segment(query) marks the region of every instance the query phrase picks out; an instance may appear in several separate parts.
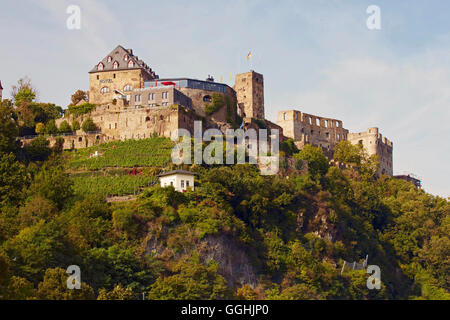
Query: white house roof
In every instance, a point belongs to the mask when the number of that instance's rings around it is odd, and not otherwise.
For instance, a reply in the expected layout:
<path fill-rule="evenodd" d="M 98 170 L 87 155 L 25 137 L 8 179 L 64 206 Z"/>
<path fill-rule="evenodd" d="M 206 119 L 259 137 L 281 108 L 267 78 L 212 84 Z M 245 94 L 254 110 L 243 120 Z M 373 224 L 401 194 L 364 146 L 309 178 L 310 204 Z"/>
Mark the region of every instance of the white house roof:
<path fill-rule="evenodd" d="M 159 175 L 157 176 L 160 177 L 174 175 L 179 174 L 195 176 L 198 174 L 190 171 L 182 170 L 174 170 L 172 171 L 166 172 Z"/>

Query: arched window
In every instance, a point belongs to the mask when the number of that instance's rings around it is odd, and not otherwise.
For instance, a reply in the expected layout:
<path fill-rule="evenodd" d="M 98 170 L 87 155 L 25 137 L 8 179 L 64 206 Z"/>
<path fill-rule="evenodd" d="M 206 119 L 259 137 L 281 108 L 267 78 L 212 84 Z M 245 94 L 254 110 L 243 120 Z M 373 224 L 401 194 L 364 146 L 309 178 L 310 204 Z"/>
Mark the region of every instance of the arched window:
<path fill-rule="evenodd" d="M 97 66 L 97 70 L 100 71 L 101 71 L 105 68 L 104 67 L 103 63 L 100 62 Z"/>
<path fill-rule="evenodd" d="M 128 61 L 129 59 L 129 57 L 126 53 L 123 58 L 124 61 Z"/>
<path fill-rule="evenodd" d="M 128 67 L 130 68 L 134 67 L 134 63 L 131 59 L 128 63 Z"/>
<path fill-rule="evenodd" d="M 126 92 L 128 91 L 132 91 L 132 86 L 128 84 L 128 85 L 125 86 L 123 90 Z"/>
<path fill-rule="evenodd" d="M 212 101 L 212 100 L 211 96 L 207 95 L 206 94 L 203 98 L 203 101 L 208 103 Z"/>
<path fill-rule="evenodd" d="M 147 116 L 145 120 L 147 122 L 151 121 L 150 120 L 150 117 Z"/>
<path fill-rule="evenodd" d="M 112 62 L 112 57 L 110 56 L 108 56 L 107 61 L 108 63 Z"/>
<path fill-rule="evenodd" d="M 113 69 L 118 69 L 119 68 L 119 64 L 116 60 L 113 64 Z"/>
<path fill-rule="evenodd" d="M 109 93 L 110 91 L 109 87 L 105 87 L 101 88 L 100 93 L 101 91 L 101 94 Z"/>

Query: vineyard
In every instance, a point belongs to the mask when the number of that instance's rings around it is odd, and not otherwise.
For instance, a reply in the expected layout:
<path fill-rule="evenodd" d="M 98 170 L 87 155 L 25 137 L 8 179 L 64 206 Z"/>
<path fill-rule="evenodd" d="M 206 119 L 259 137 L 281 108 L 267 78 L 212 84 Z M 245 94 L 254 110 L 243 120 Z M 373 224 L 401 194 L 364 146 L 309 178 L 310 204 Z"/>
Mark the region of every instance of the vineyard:
<path fill-rule="evenodd" d="M 74 193 L 79 196 L 94 195 L 92 194 L 103 196 L 120 196 L 136 194 L 140 193 L 142 188 L 146 188 L 156 183 L 158 180 L 156 176 L 146 175 L 142 174 L 136 175 L 131 175 L 124 171 L 122 172 L 97 172 L 77 174 L 70 175 L 74 183 Z"/>
<path fill-rule="evenodd" d="M 168 138 L 160 137 L 153 137 L 153 138 L 138 140 L 115 141 L 87 148 L 74 151 L 68 151 L 67 154 L 69 158 L 69 168 L 77 170 L 98 170 L 107 167 L 131 167 L 140 166 L 163 167 L 169 163 L 173 144 Z M 98 153 L 98 157 L 89 157 L 96 152 Z"/>

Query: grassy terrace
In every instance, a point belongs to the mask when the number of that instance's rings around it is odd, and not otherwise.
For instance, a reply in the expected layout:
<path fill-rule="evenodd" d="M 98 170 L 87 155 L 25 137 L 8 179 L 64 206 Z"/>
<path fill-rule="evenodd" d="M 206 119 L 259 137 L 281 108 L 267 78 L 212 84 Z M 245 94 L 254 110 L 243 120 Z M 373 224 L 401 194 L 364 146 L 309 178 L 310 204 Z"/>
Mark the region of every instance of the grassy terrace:
<path fill-rule="evenodd" d="M 141 173 L 138 175 L 131 175 L 128 171 L 116 172 L 106 172 L 89 172 L 70 175 L 74 183 L 74 190 L 76 195 L 83 196 L 93 194 L 103 196 L 120 196 L 138 194 L 142 188 L 145 188 L 150 186 L 157 182 L 157 177 L 150 175 L 147 173 Z"/>
<path fill-rule="evenodd" d="M 170 160 L 171 151 L 174 144 L 170 139 L 161 137 L 153 137 L 153 138 L 138 140 L 115 141 L 75 151 L 69 151 L 66 153 L 69 158 L 69 170 L 97 170 L 109 167 L 148 167 L 162 167 L 168 164 Z M 99 156 L 95 158 L 90 158 L 90 154 L 97 151 Z"/>

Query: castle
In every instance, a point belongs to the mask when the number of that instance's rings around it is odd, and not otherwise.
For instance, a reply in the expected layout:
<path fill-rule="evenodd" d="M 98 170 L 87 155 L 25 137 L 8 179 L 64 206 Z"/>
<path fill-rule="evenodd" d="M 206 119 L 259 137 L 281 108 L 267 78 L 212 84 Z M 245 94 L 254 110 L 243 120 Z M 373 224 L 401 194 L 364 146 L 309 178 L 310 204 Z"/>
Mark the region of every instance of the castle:
<path fill-rule="evenodd" d="M 342 121 L 308 114 L 295 110 L 281 111 L 278 115 L 277 124 L 265 119 L 264 94 L 264 76 L 252 70 L 248 72 L 236 75 L 234 87 L 216 81 L 210 76 L 205 80 L 199 80 L 186 77 L 168 78 L 161 79 L 145 62 L 134 55 L 132 49 L 126 49 L 119 45 L 89 71 L 89 102 L 97 106 L 93 111 L 76 119 L 81 122 L 90 117 L 98 127 L 98 131 L 85 133 L 79 130 L 75 134 L 63 136 L 65 149 L 82 148 L 113 140 L 139 139 L 148 138 L 154 135 L 170 137 L 176 129 L 185 129 L 193 133 L 194 121 L 201 120 L 203 124 L 203 129 L 216 128 L 223 132 L 227 129 L 239 127 L 242 123 L 245 128 L 256 128 L 279 129 L 281 139 L 292 138 L 300 150 L 307 143 L 322 147 L 327 156 L 332 156 L 334 148 L 340 141 L 348 140 L 354 144 L 361 143 L 370 155 L 375 154 L 379 156 L 380 172 L 392 176 L 393 172 L 392 161 L 393 144 L 380 134 L 378 128 L 370 128 L 364 133 L 351 133 L 343 127 Z M 73 122 L 76 118 L 67 111 L 65 117 L 56 121 L 57 127 L 64 121 Z M 56 138 L 50 138 L 51 144 L 55 143 Z"/>

